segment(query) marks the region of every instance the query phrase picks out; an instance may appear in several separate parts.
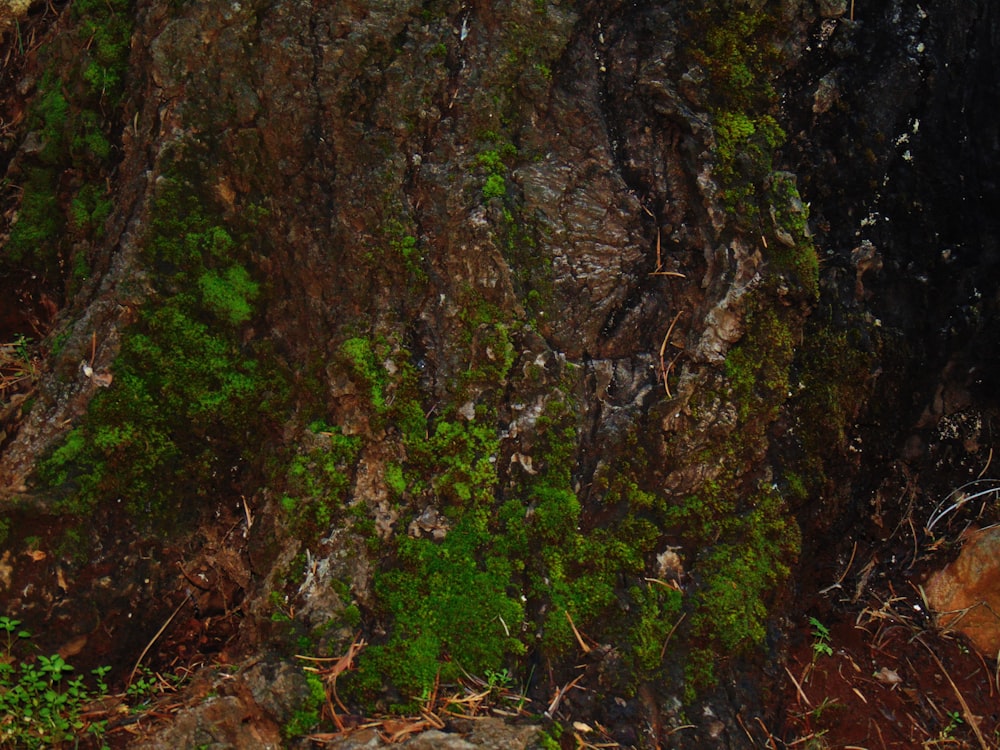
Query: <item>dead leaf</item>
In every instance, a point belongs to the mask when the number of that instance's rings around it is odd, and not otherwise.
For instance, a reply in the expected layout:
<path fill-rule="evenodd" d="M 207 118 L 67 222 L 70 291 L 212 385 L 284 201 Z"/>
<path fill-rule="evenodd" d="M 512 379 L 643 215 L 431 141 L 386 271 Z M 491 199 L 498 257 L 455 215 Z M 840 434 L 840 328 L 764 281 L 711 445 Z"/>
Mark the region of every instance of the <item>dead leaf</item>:
<path fill-rule="evenodd" d="M 896 671 L 883 666 L 873 675 L 878 681 L 891 687 L 901 684 L 903 681 Z"/>
<path fill-rule="evenodd" d="M 88 637 L 85 633 L 72 639 L 64 644 L 58 650 L 58 655 L 64 659 L 67 659 L 77 655 L 82 652 L 87 643 Z"/>

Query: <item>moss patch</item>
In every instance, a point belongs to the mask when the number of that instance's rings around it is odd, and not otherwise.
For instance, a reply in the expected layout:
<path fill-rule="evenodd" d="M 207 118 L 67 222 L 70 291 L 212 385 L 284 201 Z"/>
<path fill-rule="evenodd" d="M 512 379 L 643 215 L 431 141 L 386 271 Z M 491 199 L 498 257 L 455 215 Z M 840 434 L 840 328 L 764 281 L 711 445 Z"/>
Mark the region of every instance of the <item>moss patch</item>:
<path fill-rule="evenodd" d="M 39 148 L 23 159 L 20 208 L 0 265 L 27 268 L 50 280 L 62 279 L 68 292 L 72 294 L 89 272 L 88 247 L 103 238 L 104 224 L 111 212 L 111 202 L 104 189 L 117 156 L 112 148 L 121 125 L 116 120 L 125 91 L 125 80 L 132 28 L 132 0 L 78 0 L 72 7 L 72 23 L 61 33 L 74 37 L 72 45 L 51 44 L 40 54 L 48 60 L 27 115 L 28 127 L 38 138 Z M 69 58 L 62 53 L 63 48 L 82 48 L 84 53 Z"/>
<path fill-rule="evenodd" d="M 284 377 L 262 350 L 241 343 L 239 325 L 251 319 L 259 288 L 244 265 L 238 265 L 242 245 L 204 211 L 212 203 L 181 177 L 179 169 L 161 182 L 144 246 L 157 294 L 140 312 L 139 321 L 123 333 L 120 353 L 113 366 L 114 384 L 94 397 L 83 420 L 38 468 L 41 480 L 64 491 L 66 510 L 86 513 L 104 498 L 119 498 L 134 515 L 149 520 L 182 520 L 185 512 L 194 512 L 236 478 L 243 462 L 256 462 L 269 415 L 280 410 L 286 394 Z M 187 499 L 184 513 L 173 507 L 179 497 Z"/>

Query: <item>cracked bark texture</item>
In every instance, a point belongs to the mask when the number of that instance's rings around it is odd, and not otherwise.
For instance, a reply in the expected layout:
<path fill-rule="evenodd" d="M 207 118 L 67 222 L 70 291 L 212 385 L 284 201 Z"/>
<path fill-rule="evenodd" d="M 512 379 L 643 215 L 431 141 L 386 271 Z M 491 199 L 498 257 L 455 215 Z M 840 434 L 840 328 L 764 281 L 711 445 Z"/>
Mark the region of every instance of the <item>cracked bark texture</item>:
<path fill-rule="evenodd" d="M 734 456 L 711 452 L 742 429 L 724 377 L 727 354 L 745 336 L 746 303 L 770 276 L 768 248 L 723 206 L 714 175 L 716 139 L 703 71 L 691 56 L 686 3 L 423 3 L 413 0 L 337 3 L 274 0 L 180 3 L 136 1 L 127 90 L 116 127 L 120 160 L 108 178 L 115 202 L 88 279 L 62 302 L 50 330 L 65 342 L 44 364 L 30 411 L 3 413 L 9 422 L 0 462 L 5 499 L 25 528 L 54 501 L 31 475 L 36 461 L 57 446 L 101 386 L 83 371 L 112 372 L 122 333 L 156 297 L 140 251 L 161 180 L 180 152 L 200 164 L 203 191 L 225 223 L 260 205 L 268 210 L 247 250 L 254 275 L 265 288 L 266 307 L 241 333 L 245 342 L 265 342 L 289 373 L 293 395 L 286 422 L 267 436 L 267 456 L 309 447 L 304 404 L 325 403 L 331 421 L 364 441 L 349 491 L 384 538 L 399 534 L 400 511 L 424 512 L 425 532 L 447 526 L 429 507 L 400 508 L 389 491 L 385 467 L 406 457 L 403 439 L 364 412 L 364 389 L 344 374 L 342 344 L 352 331 L 383 337 L 408 350 L 427 412 L 458 398 L 457 412 L 473 422 L 477 405 L 497 399 L 499 496 L 531 465 L 537 421 L 551 401 L 572 398 L 577 435 L 572 474 L 586 529 L 600 528 L 618 515 L 595 486 L 640 444 L 651 466 L 642 478 L 669 502 L 680 502 L 726 473 L 745 489 L 771 479 L 806 427 L 793 392 L 759 420 L 759 437 Z M 908 345 L 904 354 L 885 353 L 885 376 L 857 389 L 853 420 L 861 420 L 878 381 L 872 421 L 831 444 L 829 496 L 798 501 L 807 551 L 827 544 L 808 532 L 851 528 L 856 499 L 878 482 L 878 469 L 863 471 L 844 441 L 876 439 L 868 465 L 891 458 L 935 387 L 967 394 L 949 405 L 939 398 L 928 421 L 973 400 L 992 409 L 995 299 L 982 280 L 995 280 L 996 221 L 985 207 L 995 201 L 996 123 L 984 116 L 997 91 L 986 79 L 996 60 L 996 11 L 983 2 L 929 9 L 894 0 L 867 4 L 853 21 L 837 3 L 776 2 L 787 54 L 778 84 L 789 141 L 781 155 L 812 207 L 812 228 L 825 261 L 819 325 Z M 242 619 L 226 646 L 244 655 L 271 647 L 270 593 L 298 555 L 307 555 L 311 571 L 296 593 L 304 621 L 314 626 L 346 606 L 329 580 L 347 581 L 357 602 L 374 607 L 372 560 L 355 532 L 332 528 L 316 548 L 304 549 L 281 522 L 280 487 L 269 485 L 265 468 L 252 462 L 216 488 L 228 522 L 242 497 L 255 521 L 238 543 L 220 530 L 199 531 L 203 551 L 181 537 L 151 543 L 168 560 L 174 554 L 227 581 L 225 611 L 238 607 Z M 142 557 L 142 535 L 129 521 L 94 561 L 69 565 L 78 597 L 94 596 L 112 555 L 136 566 L 122 590 L 106 593 L 106 629 L 131 651 L 100 647 L 99 654 L 128 662 L 148 634 L 130 625 L 125 610 L 138 607 L 166 617 L 185 581 Z M 765 655 L 734 662 L 727 683 L 704 695 L 687 747 L 743 747 L 739 710 L 773 719 L 781 711 L 765 697 L 780 647 L 778 617 Z M 679 717 L 677 694 L 645 683 L 615 709 L 613 688 L 576 709 L 611 725 L 622 743 L 654 747 Z M 267 691 L 252 675 L 225 702 L 184 719 L 200 729 L 163 734 L 167 744 L 227 721 L 251 704 L 267 717 L 247 746 L 272 744 L 291 707 L 270 707 Z M 463 381 L 463 374 L 495 363 L 499 354 L 478 339 L 488 318 L 518 323 L 512 372 L 497 382 Z M 757 303 L 782 311 L 799 345 L 813 305 L 778 292 Z M 54 579 L 38 582 L 41 593 L 4 591 L 7 606 L 39 618 L 58 588 Z M 28 159 L 24 127 L 3 146 L 9 175 Z M 41 76 L 41 62 L 28 57 L 18 84 L 29 100 Z M 43 33 L 59 39 L 69 4 Z M 486 195 L 484 181 L 499 176 L 503 195 Z M 617 685 L 606 663 L 594 685 Z M 695 566 L 700 551 L 688 549 L 684 563 Z M 409 236 L 411 256 L 395 247 Z M 662 362 L 673 363 L 665 389 Z M 547 663 L 558 672 L 573 660 Z"/>

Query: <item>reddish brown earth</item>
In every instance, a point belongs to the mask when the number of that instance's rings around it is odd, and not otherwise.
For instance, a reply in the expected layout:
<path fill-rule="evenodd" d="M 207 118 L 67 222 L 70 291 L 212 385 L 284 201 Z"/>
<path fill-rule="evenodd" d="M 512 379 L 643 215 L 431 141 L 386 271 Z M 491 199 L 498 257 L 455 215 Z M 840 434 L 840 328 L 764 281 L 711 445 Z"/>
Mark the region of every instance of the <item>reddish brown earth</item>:
<path fill-rule="evenodd" d="M 917 747 L 995 747 L 1000 729 L 996 669 L 961 636 L 939 633 L 930 623 L 918 592 L 904 582 L 901 590 L 892 585 L 885 586 L 884 599 L 868 594 L 865 606 L 851 619 L 854 608 L 828 615 L 830 653 L 818 653 L 815 628 L 797 630 L 786 667 L 788 676 L 781 694 L 787 717 L 775 736 L 810 747 L 912 748 Z M 976 722 L 983 741 L 978 738 L 972 722 Z"/>

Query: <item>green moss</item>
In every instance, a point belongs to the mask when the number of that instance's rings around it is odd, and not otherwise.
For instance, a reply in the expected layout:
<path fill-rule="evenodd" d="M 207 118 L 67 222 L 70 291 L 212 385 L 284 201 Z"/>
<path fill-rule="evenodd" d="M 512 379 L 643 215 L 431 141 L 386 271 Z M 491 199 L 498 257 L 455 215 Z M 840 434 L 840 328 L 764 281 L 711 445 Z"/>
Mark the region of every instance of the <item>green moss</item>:
<path fill-rule="evenodd" d="M 794 356 L 794 337 L 788 325 L 774 308 L 761 306 L 758 302 L 748 310 L 745 321 L 746 332 L 743 339 L 728 352 L 725 364 L 725 371 L 732 389 L 731 400 L 737 407 L 740 420 L 745 423 L 752 418 L 769 423 L 777 416 L 778 410 L 788 395 L 790 367 Z"/>
<path fill-rule="evenodd" d="M 482 195 L 485 200 L 489 200 L 493 198 L 504 198 L 507 194 L 507 187 L 505 177 L 508 171 L 507 160 L 518 154 L 516 148 L 506 140 L 496 134 L 492 134 L 494 142 L 492 147 L 480 152 L 476 157 L 475 165 L 485 173 L 485 179 L 482 189 Z"/>
<path fill-rule="evenodd" d="M 237 325 L 247 322 L 253 315 L 252 303 L 258 296 L 259 286 L 252 280 L 248 271 L 241 266 L 231 266 L 222 272 L 207 271 L 198 278 L 198 286 L 202 296 L 202 304 L 219 318 L 233 325 Z"/>
<path fill-rule="evenodd" d="M 305 676 L 308 689 L 308 693 L 301 705 L 294 711 L 291 718 L 282 728 L 282 733 L 285 738 L 290 739 L 300 737 L 314 730 L 320 723 L 320 713 L 327 700 L 325 686 L 321 677 L 313 672 L 306 672 Z"/>
<path fill-rule="evenodd" d="M 661 583 L 652 582 L 643 587 L 633 586 L 628 593 L 639 613 L 631 630 L 632 648 L 638 679 L 653 677 L 661 670 L 669 635 L 678 622 L 682 612 L 683 597 L 682 593 Z"/>
<path fill-rule="evenodd" d="M 559 750 L 562 746 L 560 742 L 560 738 L 563 734 L 563 730 L 561 726 L 558 722 L 553 722 L 551 726 L 539 733 L 538 740 L 540 747 L 544 750 Z"/>
<path fill-rule="evenodd" d="M 327 426 L 323 423 L 314 423 L 311 427 L 313 448 L 294 457 L 287 470 L 287 492 L 282 499 L 282 505 L 290 524 L 300 538 L 313 539 L 328 533 L 334 519 L 343 516 L 354 467 L 357 462 L 361 446 L 361 438 L 344 435 L 339 428 Z"/>
<path fill-rule="evenodd" d="M 79 112 L 75 120 L 75 131 L 70 139 L 70 150 L 75 159 L 82 161 L 102 162 L 110 156 L 111 144 L 108 138 L 101 128 L 100 118 L 97 111 L 86 109 Z"/>
<path fill-rule="evenodd" d="M 58 79 L 47 72 L 43 77 L 39 85 L 39 92 L 31 111 L 29 121 L 37 130 L 42 141 L 41 160 L 49 165 L 58 164 L 63 157 L 65 149 L 65 134 L 70 115 L 70 106 L 63 93 Z"/>
<path fill-rule="evenodd" d="M 267 415 L 280 410 L 285 396 L 284 376 L 261 351 L 245 346 L 235 326 L 251 316 L 250 304 L 258 290 L 245 268 L 234 263 L 239 257 L 237 242 L 205 213 L 211 203 L 193 189 L 183 190 L 178 176 L 169 174 L 161 181 L 144 246 L 144 256 L 155 272 L 156 297 L 140 311 L 138 322 L 123 333 L 112 386 L 97 393 L 84 417 L 61 446 L 39 464 L 39 478 L 64 492 L 64 508 L 83 513 L 105 498 L 117 498 L 127 510 L 150 523 L 184 521 L 187 513 L 198 513 L 203 502 L 220 494 L 244 461 L 256 461 L 266 438 Z M 191 279 L 201 281 L 192 290 Z"/>
<path fill-rule="evenodd" d="M 386 402 L 385 391 L 388 380 L 388 374 L 384 366 L 377 358 L 374 344 L 369 338 L 355 337 L 347 340 L 340 346 L 341 350 L 346 356 L 355 375 L 370 386 L 369 394 L 372 405 L 379 412 L 384 412 L 387 406 Z"/>
<path fill-rule="evenodd" d="M 800 502 L 810 497 L 830 496 L 826 465 L 848 452 L 850 441 L 848 430 L 857 418 L 858 408 L 867 402 L 881 346 L 876 330 L 868 330 L 865 321 L 851 320 L 837 325 L 830 320 L 816 319 L 808 322 L 803 344 L 796 356 L 800 375 L 795 390 L 794 415 L 799 425 L 795 437 L 783 450 L 795 459 L 796 473 L 785 472 L 789 490 Z"/>
<path fill-rule="evenodd" d="M 461 317 L 470 329 L 470 366 L 462 375 L 461 379 L 464 384 L 474 384 L 497 387 L 504 385 L 515 358 L 511 327 L 502 321 L 504 316 L 498 311 L 494 312 L 492 308 L 479 306 L 479 314 L 473 315 L 464 312 Z"/>
<path fill-rule="evenodd" d="M 27 114 L 28 127 L 39 135 L 41 150 L 27 156 L 23 165 L 22 198 L 18 221 L 12 227 L 7 249 L 0 263 L 27 267 L 48 278 L 54 284 L 63 277 L 71 293 L 84 273 L 85 252 L 79 248 L 81 243 L 101 240 L 104 223 L 111 211 L 110 202 L 102 195 L 114 153 L 112 148 L 115 112 L 125 90 L 121 78 L 127 64 L 131 31 L 131 2 L 82 0 L 73 4 L 73 23 L 59 33 L 77 37 L 71 44 L 52 42 L 46 48 L 49 66 L 42 74 Z M 61 192 L 66 188 L 58 177 L 70 173 L 82 187 L 67 202 Z M 86 42 L 81 55 L 76 41 Z M 73 57 L 64 53 L 71 48 Z"/>
<path fill-rule="evenodd" d="M 509 593 L 513 571 L 512 561 L 489 550 L 490 537 L 483 514 L 468 513 L 439 544 L 426 539 L 403 538 L 399 544 L 400 567 L 381 574 L 376 581 L 376 591 L 392 616 L 391 633 L 386 644 L 369 648 L 362 659 L 355 684 L 357 689 L 378 690 L 387 679 L 411 701 L 433 686 L 437 678 L 450 682 L 460 677 L 463 671 L 477 675 L 502 664 L 507 657 L 523 653 L 524 647 L 517 638 L 524 615 L 523 604 Z"/>
<path fill-rule="evenodd" d="M 481 69 L 482 74 L 470 108 L 483 127 L 498 130 L 497 123 L 504 125 L 522 122 L 533 102 L 543 97 L 548 90 L 550 81 L 541 71 L 554 67 L 568 42 L 573 30 L 572 16 L 564 5 L 553 12 L 546 4 L 543 10 L 536 10 L 540 4 L 523 3 L 511 6 L 511 12 L 491 45 L 488 59 Z"/>
<path fill-rule="evenodd" d="M 507 194 L 507 188 L 505 180 L 503 176 L 494 174 L 487 177 L 482 189 L 482 194 L 484 199 L 488 200 L 492 198 L 503 197 Z"/>
<path fill-rule="evenodd" d="M 351 604 L 346 606 L 341 616 L 341 620 L 344 625 L 353 629 L 359 627 L 361 623 L 362 617 L 359 607 L 355 604 Z"/>
<path fill-rule="evenodd" d="M 205 212 L 205 198 L 195 188 L 205 177 L 197 173 L 186 179 L 179 171 L 166 174 L 157 187 L 154 212 L 151 221 L 152 230 L 145 243 L 144 254 L 157 275 L 159 283 L 171 292 L 185 288 L 207 269 L 232 262 L 239 249 L 229 229 L 221 225 Z"/>
<path fill-rule="evenodd" d="M 45 167 L 28 167 L 22 187 L 22 198 L 17 222 L 13 225 L 4 256 L 5 262 L 18 264 L 33 260 L 33 265 L 38 268 L 48 268 L 57 263 L 58 253 L 57 241 L 61 234 L 64 220 L 57 201 L 56 190 L 57 177 L 52 169 Z"/>
<path fill-rule="evenodd" d="M 500 145 L 480 152 L 476 157 L 476 163 L 485 170 L 487 174 L 496 175 L 503 175 L 507 170 L 506 159 L 516 155 L 517 151 L 513 145 L 498 138 Z"/>
<path fill-rule="evenodd" d="M 620 507 L 621 515 L 602 524 L 603 528 L 582 530 L 582 506 L 573 486 L 573 469 L 578 441 L 575 412 L 570 401 L 552 398 L 536 424 L 532 452 L 535 473 L 523 475 L 511 499 L 500 508 L 500 540 L 510 557 L 524 561 L 523 589 L 528 600 L 543 603 L 533 614 L 534 628 L 542 634 L 543 651 L 549 659 L 569 654 L 577 645 L 570 621 L 594 638 L 619 644 L 625 657 L 637 663 L 650 660 L 649 633 L 657 627 L 653 620 L 666 620 L 675 603 L 668 604 L 637 589 L 635 601 L 621 592 L 621 580 L 641 578 L 646 556 L 652 552 L 659 536 L 656 526 Z M 623 617 L 623 604 L 634 614 L 642 610 L 643 616 Z"/>
<path fill-rule="evenodd" d="M 88 85 L 92 94 L 117 104 L 122 95 L 127 68 L 132 29 L 131 13 L 133 4 L 132 0 L 75 0 L 72 7 L 74 18 L 78 21 L 79 36 L 88 42 L 81 62 L 82 78 Z"/>
<path fill-rule="evenodd" d="M 501 210 L 497 230 L 498 244 L 511 270 L 516 291 L 521 299 L 529 318 L 543 317 L 551 312 L 554 302 L 554 276 L 551 256 L 539 250 L 539 239 L 540 231 L 535 220 L 524 215 L 518 202 L 511 200 Z"/>
<path fill-rule="evenodd" d="M 89 184 L 82 187 L 70 203 L 70 215 L 73 226 L 77 231 L 97 239 L 103 238 L 104 233 L 104 225 L 112 210 L 112 203 L 104 190 L 97 185 Z"/>
<path fill-rule="evenodd" d="M 747 475 L 762 459 L 769 444 L 769 428 L 789 400 L 797 335 L 794 311 L 775 305 L 766 290 L 759 290 L 747 306 L 744 336 L 728 353 L 723 376 L 714 389 L 707 388 L 700 396 L 706 409 L 718 409 L 721 402 L 736 406 L 736 423 L 694 459 L 721 469 L 681 503 L 665 509 L 664 525 L 673 530 L 692 558 L 688 571 L 696 583 L 684 608 L 688 614 L 683 631 L 687 652 L 688 687 L 698 691 L 712 682 L 712 661 L 705 654 L 742 654 L 761 646 L 773 596 L 787 578 L 800 549 L 800 533 L 780 484 L 748 482 Z"/>
<path fill-rule="evenodd" d="M 476 507 L 486 507 L 492 503 L 498 481 L 496 459 L 499 447 L 499 439 L 495 426 L 484 422 L 447 421 L 443 420 L 438 422 L 429 438 L 406 441 L 408 462 L 430 478 L 431 485 L 448 513 L 457 516 Z"/>
<path fill-rule="evenodd" d="M 769 37 L 779 25 L 768 4 L 750 4 L 744 5 L 726 0 L 714 0 L 700 5 L 692 12 L 693 54 L 708 72 L 711 83 L 706 92 L 716 107 L 740 111 L 759 109 L 762 103 L 771 103 L 776 95 L 772 81 L 779 59 L 779 51 Z"/>
<path fill-rule="evenodd" d="M 715 545 L 698 560 L 698 573 L 702 581 L 697 594 L 691 629 L 698 642 L 711 642 L 721 646 L 721 653 L 735 654 L 763 642 L 765 631 L 764 625 L 768 615 L 768 596 L 775 586 L 786 579 L 800 546 L 800 537 L 797 525 L 787 512 L 782 498 L 771 487 L 761 487 L 751 502 L 752 508 L 740 519 L 739 530 L 728 542 Z"/>
<path fill-rule="evenodd" d="M 772 171 L 775 151 L 785 142 L 786 135 L 773 116 L 778 110 L 778 97 L 773 82 L 782 69 L 779 47 L 772 39 L 774 30 L 781 27 L 768 4 L 744 6 L 724 0 L 713 0 L 692 11 L 688 32 L 694 57 L 706 70 L 711 85 L 704 92 L 713 118 L 716 162 L 714 176 L 720 187 L 720 201 L 741 224 L 751 229 L 768 197 L 760 188 Z"/>
<path fill-rule="evenodd" d="M 185 497 L 192 503 L 209 496 L 220 472 L 227 475 L 231 463 L 240 461 L 244 436 L 257 423 L 260 406 L 267 403 L 271 382 L 257 362 L 241 353 L 239 348 L 175 305 L 165 304 L 161 308 L 145 312 L 140 322 L 123 339 L 121 353 L 116 361 L 114 386 L 95 396 L 81 425 L 40 466 L 39 475 L 52 486 L 68 484 L 75 489 L 73 501 L 89 508 L 102 497 L 120 497 L 130 510 L 155 516 L 167 511 L 177 497 Z"/>
<path fill-rule="evenodd" d="M 662 548 L 662 534 L 655 521 L 642 515 L 662 509 L 663 500 L 631 479 L 611 478 L 608 504 L 618 509 L 597 529 L 581 529 L 584 516 L 573 476 L 578 440 L 576 408 L 566 394 L 555 391 L 536 420 L 531 439 L 532 472 L 517 472 L 505 482 L 498 468 L 501 446 L 496 404 L 483 397 L 472 420 L 458 417 L 455 406 L 441 408 L 437 418 L 420 415 L 401 436 L 404 458 L 387 466 L 384 477 L 396 502 L 418 498 L 443 509 L 450 525 L 441 539 L 398 537 L 381 543 L 378 555 L 389 563 L 375 575 L 376 612 L 381 614 L 387 637 L 362 653 L 359 670 L 346 680 L 354 697 L 366 701 L 386 691 L 395 692 L 399 710 L 413 709 L 437 680 L 450 681 L 465 671 L 477 675 L 506 668 L 516 675 L 521 658 L 531 649 L 539 652 L 536 658 L 557 659 L 573 654 L 578 645 L 569 620 L 592 637 L 617 644 L 638 679 L 661 679 L 673 655 L 664 659 L 664 642 L 683 612 L 684 596 L 664 583 L 643 581 L 648 559 Z M 392 347 L 379 339 L 359 338 L 348 346 L 344 364 L 372 397 L 372 411 L 391 417 L 406 399 L 387 395 L 399 393 L 399 354 L 386 366 Z M 470 348 L 481 352 L 485 344 L 495 352 L 485 360 L 493 378 L 510 378 L 515 348 L 509 330 L 469 312 Z M 626 464 L 643 466 L 641 450 Z M 480 383 L 479 375 L 469 375 L 469 383 Z"/>
<path fill-rule="evenodd" d="M 397 498 L 401 497 L 406 490 L 407 482 L 402 467 L 397 464 L 388 464 L 385 470 L 385 480 L 387 485 Z"/>
<path fill-rule="evenodd" d="M 792 500 L 800 503 L 809 497 L 809 492 L 806 481 L 798 472 L 788 469 L 784 475 L 784 479 L 787 495 Z"/>
<path fill-rule="evenodd" d="M 760 204 L 767 196 L 760 191 L 758 186 L 764 182 L 773 169 L 773 156 L 776 150 L 784 141 L 786 135 L 771 115 L 722 110 L 715 114 L 716 162 L 714 174 L 721 186 L 720 197 L 725 207 L 734 215 L 744 220 L 755 218 L 759 214 Z"/>
<path fill-rule="evenodd" d="M 404 218 L 396 218 L 386 221 L 382 229 L 391 251 L 388 258 L 379 259 L 380 265 L 384 265 L 387 260 L 391 268 L 395 269 L 401 260 L 402 270 L 406 275 L 408 290 L 415 292 L 419 292 L 427 282 L 427 273 L 424 267 L 425 260 L 419 239 L 412 233 L 415 229 L 412 225 L 413 221 L 405 217 L 404 212 L 397 207 L 393 212 Z"/>
<path fill-rule="evenodd" d="M 786 280 L 801 290 L 808 301 L 815 301 L 819 295 L 819 261 L 808 226 L 809 214 L 808 206 L 802 201 L 793 174 L 778 172 L 772 175 L 768 185 L 767 194 L 773 227 L 773 239 L 769 247 L 768 257 L 776 272 L 782 274 Z"/>

